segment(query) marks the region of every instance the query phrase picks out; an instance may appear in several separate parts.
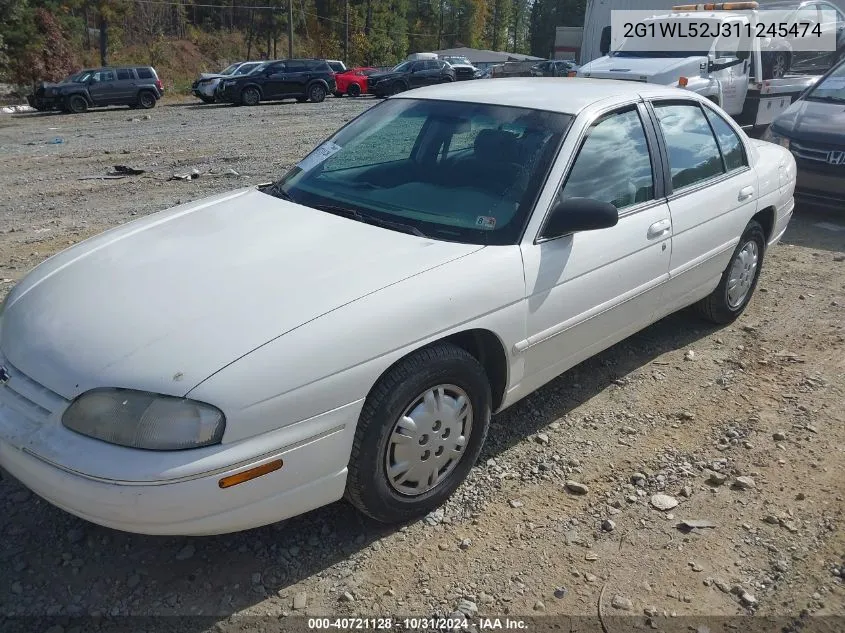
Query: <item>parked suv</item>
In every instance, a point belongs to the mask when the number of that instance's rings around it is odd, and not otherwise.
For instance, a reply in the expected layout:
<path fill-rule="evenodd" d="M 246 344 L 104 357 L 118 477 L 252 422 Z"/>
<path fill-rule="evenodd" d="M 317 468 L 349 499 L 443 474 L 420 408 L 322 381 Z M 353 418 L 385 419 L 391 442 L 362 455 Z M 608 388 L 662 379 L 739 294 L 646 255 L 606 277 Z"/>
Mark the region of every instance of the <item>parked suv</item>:
<path fill-rule="evenodd" d="M 130 67 L 108 67 L 88 69 L 75 73 L 59 83 L 41 83 L 34 93 L 27 98 L 31 106 L 41 111 L 57 109 L 72 113 L 81 113 L 92 107 L 99 107 L 113 105 L 127 105 L 131 107 L 153 108 L 164 93 L 164 88 L 154 68 L 147 66 L 132 66 Z"/>
<path fill-rule="evenodd" d="M 247 75 L 263 63 L 259 61 L 235 62 L 218 73 L 201 73 L 199 77 L 192 85 L 192 93 L 205 103 L 213 103 L 216 99 L 216 92 L 221 81 L 228 78 Z"/>
<path fill-rule="evenodd" d="M 428 59 L 430 60 L 413 60 L 403 62 L 387 72 L 373 74 L 368 79 L 368 88 L 370 92 L 380 97 L 384 97 L 410 89 L 441 83 L 455 81 L 456 73 L 449 63 L 441 60 Z"/>
<path fill-rule="evenodd" d="M 328 94 L 336 90 L 334 73 L 325 60 L 307 59 L 287 59 L 266 62 L 246 76 L 226 79 L 220 85 L 218 99 L 238 105 L 256 105 L 262 101 L 280 100 L 294 98 L 298 101 L 322 102 Z"/>

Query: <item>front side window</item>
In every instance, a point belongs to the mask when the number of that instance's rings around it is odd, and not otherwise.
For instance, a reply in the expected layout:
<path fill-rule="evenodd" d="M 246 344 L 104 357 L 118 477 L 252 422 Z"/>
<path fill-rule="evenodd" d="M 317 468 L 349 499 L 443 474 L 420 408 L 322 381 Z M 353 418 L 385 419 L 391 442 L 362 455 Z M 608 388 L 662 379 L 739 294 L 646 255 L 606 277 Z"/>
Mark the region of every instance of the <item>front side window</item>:
<path fill-rule="evenodd" d="M 259 64 L 242 64 L 233 72 L 233 76 L 243 76 L 248 74 L 256 68 Z"/>
<path fill-rule="evenodd" d="M 706 107 L 705 112 L 716 136 L 724 160 L 725 166 L 728 172 L 741 168 L 748 165 L 744 147 L 739 137 L 732 127 L 718 114 Z"/>
<path fill-rule="evenodd" d="M 652 168 L 648 145 L 642 123 L 636 108 L 606 115 L 590 128 L 559 196 L 560 201 L 576 197 L 590 198 L 610 203 L 621 209 L 654 199 L 654 186 Z"/>
<path fill-rule="evenodd" d="M 655 109 L 665 141 L 667 149 L 673 189 L 677 190 L 714 177 L 723 173 L 722 157 L 718 146 L 706 117 L 698 104 L 655 104 Z"/>
<path fill-rule="evenodd" d="M 93 74 L 92 79 L 93 82 L 107 82 L 114 81 L 115 75 L 113 71 L 109 70 L 105 70 L 101 71 L 98 71 Z"/>
<path fill-rule="evenodd" d="M 265 192 L 314 208 L 343 215 L 357 215 L 360 221 L 389 222 L 411 232 L 420 232 L 431 238 L 479 244 L 513 244 L 518 241 L 562 138 L 572 119 L 571 115 L 495 105 L 431 100 L 392 99 L 364 113 L 309 155 Z"/>

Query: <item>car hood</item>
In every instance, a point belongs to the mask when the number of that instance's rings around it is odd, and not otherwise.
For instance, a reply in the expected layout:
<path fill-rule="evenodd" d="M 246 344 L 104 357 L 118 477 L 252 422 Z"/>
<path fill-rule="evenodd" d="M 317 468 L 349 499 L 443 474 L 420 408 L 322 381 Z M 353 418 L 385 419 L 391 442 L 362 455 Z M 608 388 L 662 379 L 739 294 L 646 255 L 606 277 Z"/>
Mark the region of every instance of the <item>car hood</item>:
<path fill-rule="evenodd" d="M 3 315 L 0 349 L 13 366 L 69 400 L 92 388 L 104 386 L 127 387 L 180 396 L 223 367 L 277 337 L 357 299 L 482 248 L 475 245 L 436 241 L 357 222 L 274 198 L 252 187 L 181 206 L 116 228 L 73 247 L 43 262 L 12 290 Z"/>
<path fill-rule="evenodd" d="M 230 78 L 234 78 L 233 76 L 213 73 L 200 73 L 198 80 L 217 79 Z"/>
<path fill-rule="evenodd" d="M 794 103 L 776 119 L 773 125 L 773 130 L 796 140 L 819 143 L 829 145 L 839 145 L 845 148 L 845 104 L 807 100 L 802 99 Z"/>
<path fill-rule="evenodd" d="M 616 57 L 604 56 L 580 67 L 578 71 L 578 77 L 586 77 L 631 80 L 662 84 L 668 84 L 676 82 L 680 76 L 698 76 L 701 63 L 706 61 L 707 57 L 697 56 L 682 58 L 652 58 L 630 57 Z"/>
<path fill-rule="evenodd" d="M 369 75 L 368 80 L 371 83 L 384 79 L 389 78 L 394 78 L 401 77 L 404 73 L 388 72 L 384 72 L 382 73 L 376 73 Z"/>

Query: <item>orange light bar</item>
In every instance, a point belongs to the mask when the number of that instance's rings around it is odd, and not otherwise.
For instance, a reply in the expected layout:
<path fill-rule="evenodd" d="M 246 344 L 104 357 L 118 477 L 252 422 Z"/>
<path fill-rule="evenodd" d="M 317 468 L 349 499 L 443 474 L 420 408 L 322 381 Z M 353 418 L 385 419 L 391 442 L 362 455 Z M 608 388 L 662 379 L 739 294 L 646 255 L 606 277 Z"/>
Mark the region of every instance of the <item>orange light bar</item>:
<path fill-rule="evenodd" d="M 681 87 L 685 87 L 687 86 L 689 81 L 687 77 L 681 76 L 678 81 L 678 86 Z"/>
<path fill-rule="evenodd" d="M 278 459 L 236 474 L 225 477 L 218 482 L 219 487 L 222 489 L 228 488 L 278 470 L 282 468 L 283 464 L 283 459 Z"/>
<path fill-rule="evenodd" d="M 713 3 L 681 5 L 673 6 L 672 10 L 676 12 L 711 11 L 755 10 L 759 8 L 759 3 L 755 1 L 745 1 L 743 2 Z"/>

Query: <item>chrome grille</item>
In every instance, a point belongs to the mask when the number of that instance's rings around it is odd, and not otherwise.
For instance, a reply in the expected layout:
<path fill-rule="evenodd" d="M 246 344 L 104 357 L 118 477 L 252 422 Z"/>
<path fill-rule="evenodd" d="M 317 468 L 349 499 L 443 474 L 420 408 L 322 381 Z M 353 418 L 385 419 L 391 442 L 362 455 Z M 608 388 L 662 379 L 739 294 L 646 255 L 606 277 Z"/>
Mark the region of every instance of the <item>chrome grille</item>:
<path fill-rule="evenodd" d="M 0 389 L 0 404 L 7 406 L 23 415 L 29 420 L 38 424 L 46 423 L 53 412 L 64 409 L 69 403 L 66 399 L 29 377 L 14 366 L 0 354 L 0 366 L 5 367 L 9 375 L 7 382 Z"/>
<path fill-rule="evenodd" d="M 809 144 L 802 142 L 790 141 L 790 148 L 795 157 L 807 160 L 826 163 L 831 163 L 831 158 L 842 156 L 843 148 L 836 148 L 832 146 L 829 148 L 823 145 Z M 837 165 L 840 161 L 834 161 Z"/>

